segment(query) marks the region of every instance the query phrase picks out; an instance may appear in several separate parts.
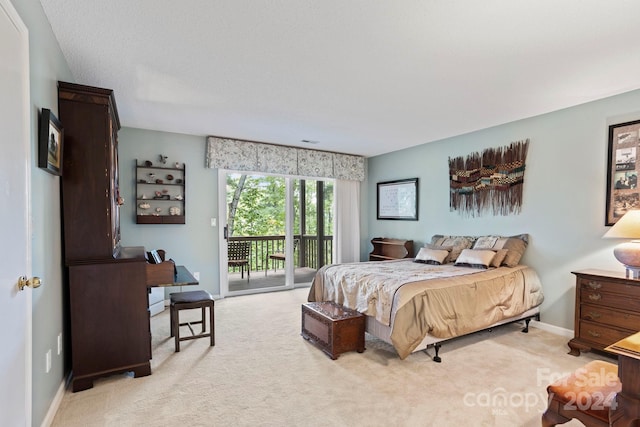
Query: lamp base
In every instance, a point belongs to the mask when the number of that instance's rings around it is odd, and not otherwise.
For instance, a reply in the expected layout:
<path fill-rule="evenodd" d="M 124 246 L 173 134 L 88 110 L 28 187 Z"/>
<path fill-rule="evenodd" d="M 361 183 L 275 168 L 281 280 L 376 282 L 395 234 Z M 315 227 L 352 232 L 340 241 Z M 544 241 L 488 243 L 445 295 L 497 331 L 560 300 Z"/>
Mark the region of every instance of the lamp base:
<path fill-rule="evenodd" d="M 640 267 L 626 266 L 626 278 L 639 279 L 640 279 Z"/>
<path fill-rule="evenodd" d="M 640 279 L 640 240 L 633 240 L 633 241 L 621 243 L 614 248 L 614 257 L 626 267 L 626 278 Z"/>

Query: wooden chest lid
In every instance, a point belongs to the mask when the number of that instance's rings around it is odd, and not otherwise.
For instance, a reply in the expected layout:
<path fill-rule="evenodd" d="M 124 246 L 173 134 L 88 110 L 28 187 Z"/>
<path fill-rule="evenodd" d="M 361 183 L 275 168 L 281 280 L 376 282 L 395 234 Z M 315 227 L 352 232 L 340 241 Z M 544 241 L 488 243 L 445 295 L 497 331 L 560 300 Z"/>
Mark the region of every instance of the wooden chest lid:
<path fill-rule="evenodd" d="M 355 310 L 348 308 L 334 302 L 327 301 L 325 302 L 314 302 L 303 304 L 308 308 L 333 320 L 338 320 L 350 318 L 364 316 Z"/>

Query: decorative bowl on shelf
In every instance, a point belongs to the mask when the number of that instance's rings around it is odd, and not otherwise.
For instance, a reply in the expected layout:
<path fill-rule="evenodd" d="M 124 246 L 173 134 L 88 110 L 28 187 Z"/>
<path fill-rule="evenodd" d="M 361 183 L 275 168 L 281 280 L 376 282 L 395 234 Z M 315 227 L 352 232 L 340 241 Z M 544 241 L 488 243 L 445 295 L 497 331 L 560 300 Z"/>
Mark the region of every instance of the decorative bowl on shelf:
<path fill-rule="evenodd" d="M 172 181 L 174 178 L 174 176 L 170 174 L 169 173 L 166 177 L 166 178 L 168 181 Z"/>
<path fill-rule="evenodd" d="M 178 184 L 182 184 L 183 182 L 183 180 L 181 179 L 176 179 L 176 183 Z"/>
<path fill-rule="evenodd" d="M 144 166 L 149 167 L 150 167 L 154 164 L 151 161 L 147 160 L 144 162 Z"/>

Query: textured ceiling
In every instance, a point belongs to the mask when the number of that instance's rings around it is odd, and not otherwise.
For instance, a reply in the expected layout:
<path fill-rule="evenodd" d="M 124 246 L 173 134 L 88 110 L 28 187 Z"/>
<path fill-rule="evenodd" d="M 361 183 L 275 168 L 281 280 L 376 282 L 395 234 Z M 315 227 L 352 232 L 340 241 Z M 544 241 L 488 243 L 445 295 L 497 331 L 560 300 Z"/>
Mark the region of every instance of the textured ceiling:
<path fill-rule="evenodd" d="M 214 135 L 372 156 L 540 114 L 640 88 L 640 1 L 632 0 L 180 0 L 40 0 L 77 83 L 114 89 L 123 126 L 199 135 Z M 320 141 L 310 147 L 300 140 Z"/>

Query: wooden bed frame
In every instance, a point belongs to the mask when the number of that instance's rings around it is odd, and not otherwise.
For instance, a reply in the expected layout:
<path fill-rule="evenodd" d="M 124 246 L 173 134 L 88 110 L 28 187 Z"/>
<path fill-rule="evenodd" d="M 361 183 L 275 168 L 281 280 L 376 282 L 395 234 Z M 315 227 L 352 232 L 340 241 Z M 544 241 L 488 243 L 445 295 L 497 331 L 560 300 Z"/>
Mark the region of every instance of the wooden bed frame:
<path fill-rule="evenodd" d="M 487 327 L 470 332 L 467 334 L 446 338 L 437 338 L 430 335 L 427 335 L 418 346 L 414 349 L 412 353 L 423 351 L 428 354 L 427 351 L 430 347 L 435 349 L 435 356 L 431 359 L 435 362 L 441 363 L 442 359 L 438 354 L 442 344 L 452 340 L 479 332 L 490 330 L 496 327 L 517 322 L 524 321 L 525 326 L 521 332 L 528 333 L 529 322 L 533 319 L 540 321 L 540 305 L 526 311 L 520 315 L 515 317 L 503 320 Z M 393 345 L 390 338 L 391 332 L 391 326 L 384 325 L 371 316 L 366 316 L 366 332 L 389 344 Z"/>

